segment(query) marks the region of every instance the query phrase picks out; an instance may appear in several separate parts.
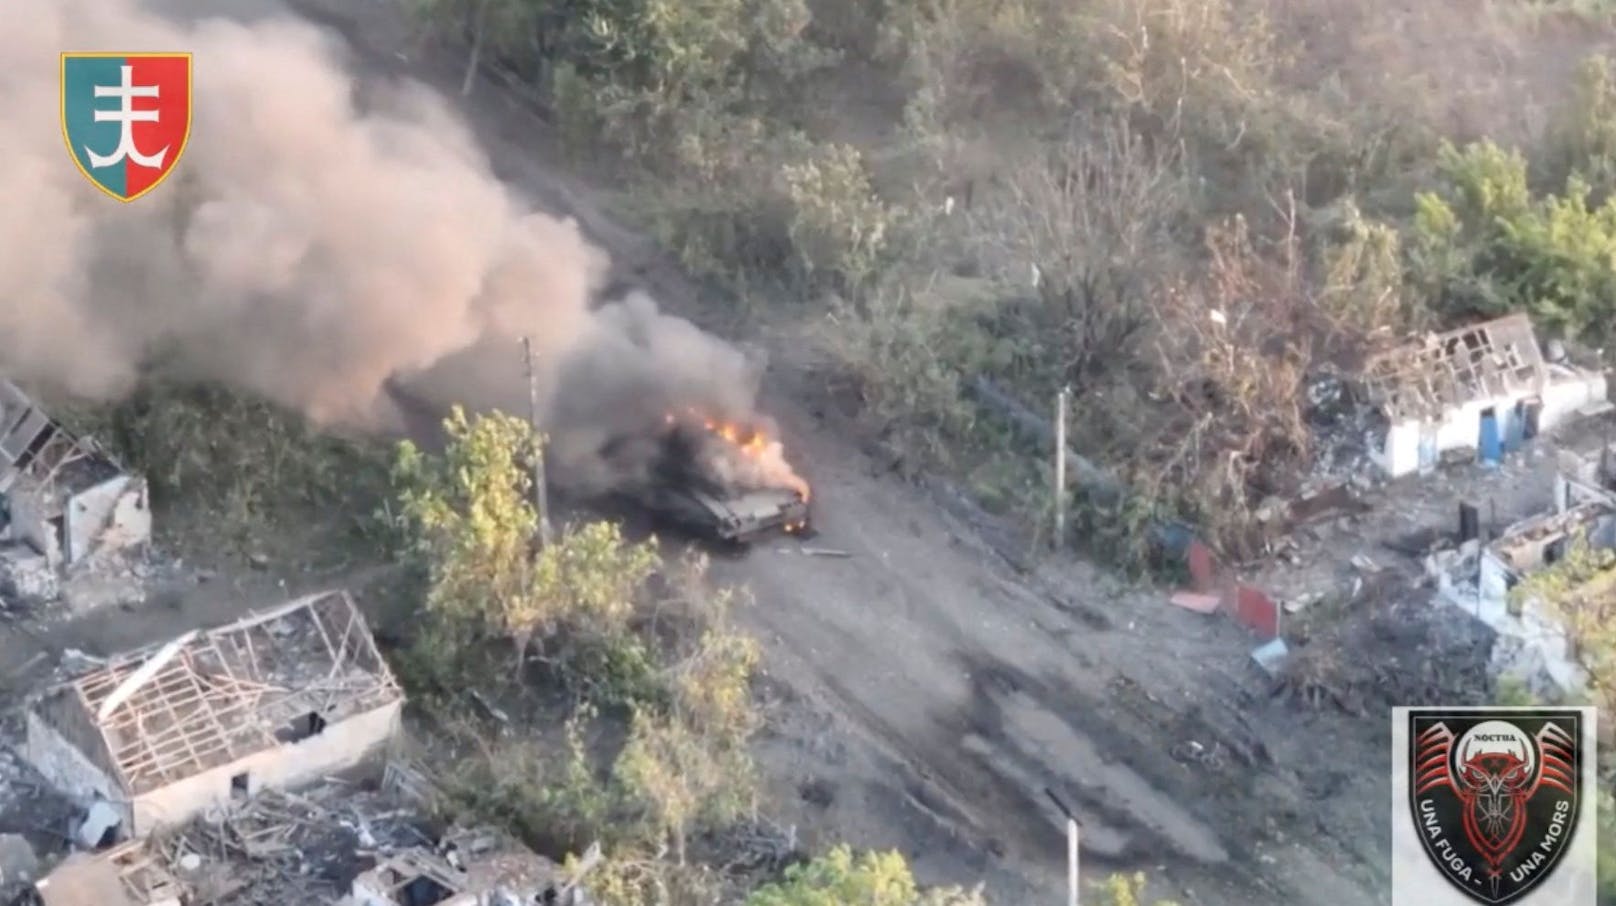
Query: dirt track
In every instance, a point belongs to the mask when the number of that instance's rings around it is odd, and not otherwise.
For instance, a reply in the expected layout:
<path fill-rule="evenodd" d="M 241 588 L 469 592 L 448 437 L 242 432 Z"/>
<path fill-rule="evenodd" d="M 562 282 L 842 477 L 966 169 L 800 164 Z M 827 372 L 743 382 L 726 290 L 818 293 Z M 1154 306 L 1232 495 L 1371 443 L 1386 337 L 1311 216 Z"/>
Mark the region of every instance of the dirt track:
<path fill-rule="evenodd" d="M 926 880 L 987 881 L 995 903 L 1060 902 L 1065 879 L 1062 822 L 1045 789 L 1072 805 L 1084 822 L 1085 875 L 1137 868 L 1162 876 L 1185 906 L 1263 903 L 1354 906 L 1384 902 L 1384 755 L 1376 741 L 1340 735 L 1341 723 L 1284 712 L 1268 703 L 1245 656 L 1253 642 L 1241 629 L 1170 608 L 1161 595 L 1116 589 L 1094 569 L 1079 563 L 1046 564 L 1025 576 L 980 540 L 981 517 L 883 473 L 834 419 L 813 413 L 792 369 L 771 378 L 768 405 L 817 486 L 817 545 L 848 551 L 848 559 L 812 558 L 784 543 L 717 566 L 720 578 L 748 584 L 757 601 L 746 617 L 768 644 L 767 669 L 780 698 L 775 730 L 765 745 L 765 766 L 782 791 L 805 790 L 787 812 L 814 834 L 907 851 Z M 557 212 L 571 213 L 613 254 L 624 273 L 650 286 L 668 308 L 701 318 L 704 293 L 659 257 L 642 238 L 604 217 L 590 184 L 549 166 L 542 122 L 486 82 L 464 108 L 502 176 Z M 353 0 L 298 0 L 301 13 L 343 33 L 370 76 L 410 74 L 451 90 L 460 80 L 453 60 L 435 60 L 411 47 L 391 5 Z M 1167 757 L 1171 744 L 1184 739 L 1223 744 L 1223 769 L 1190 768 Z"/>

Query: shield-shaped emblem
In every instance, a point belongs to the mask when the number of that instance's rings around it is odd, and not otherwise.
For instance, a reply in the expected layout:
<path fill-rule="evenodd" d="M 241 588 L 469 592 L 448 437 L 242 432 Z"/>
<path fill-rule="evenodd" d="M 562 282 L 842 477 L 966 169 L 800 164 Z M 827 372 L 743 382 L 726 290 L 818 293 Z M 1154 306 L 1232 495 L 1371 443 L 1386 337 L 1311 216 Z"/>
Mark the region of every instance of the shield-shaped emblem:
<path fill-rule="evenodd" d="M 1415 709 L 1409 713 L 1409 787 L 1411 816 L 1426 853 L 1448 881 L 1476 902 L 1496 906 L 1520 900 L 1549 877 L 1570 847 L 1578 822 L 1580 773 L 1588 768 L 1581 747 L 1583 727 L 1578 709 L 1501 710 L 1465 710 Z"/>
<path fill-rule="evenodd" d="M 191 55 L 187 53 L 90 53 L 68 52 L 61 55 L 61 115 L 64 138 L 76 167 L 98 188 L 119 201 L 129 202 L 151 191 L 172 173 L 186 146 L 191 126 Z"/>

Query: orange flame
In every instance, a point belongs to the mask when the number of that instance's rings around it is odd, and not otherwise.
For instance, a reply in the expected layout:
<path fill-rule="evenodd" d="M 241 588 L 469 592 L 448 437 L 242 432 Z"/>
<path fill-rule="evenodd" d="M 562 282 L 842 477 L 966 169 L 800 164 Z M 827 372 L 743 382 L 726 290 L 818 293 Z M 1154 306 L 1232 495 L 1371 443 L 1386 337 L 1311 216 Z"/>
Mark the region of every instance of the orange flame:
<path fill-rule="evenodd" d="M 810 499 L 811 489 L 808 483 L 798 475 L 785 458 L 782 444 L 755 427 L 717 420 L 700 414 L 693 408 L 687 408 L 686 413 L 707 431 L 723 440 L 738 453 L 758 466 L 760 472 L 767 475 L 769 479 L 793 490 L 806 502 Z M 675 414 L 669 413 L 664 416 L 667 424 L 674 424 L 677 420 Z"/>

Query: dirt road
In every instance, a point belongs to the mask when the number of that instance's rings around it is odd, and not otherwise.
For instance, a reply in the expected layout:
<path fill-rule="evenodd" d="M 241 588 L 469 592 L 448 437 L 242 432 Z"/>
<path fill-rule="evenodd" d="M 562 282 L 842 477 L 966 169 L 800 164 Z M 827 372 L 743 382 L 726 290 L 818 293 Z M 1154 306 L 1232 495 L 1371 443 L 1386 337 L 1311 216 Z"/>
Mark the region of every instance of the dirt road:
<path fill-rule="evenodd" d="M 766 768 L 781 791 L 803 791 L 786 809 L 816 837 L 842 836 L 861 846 L 898 847 L 911 856 L 925 880 L 987 881 L 995 903 L 1061 902 L 1065 868 L 1061 818 L 1048 793 L 1068 803 L 1082 819 L 1086 875 L 1136 868 L 1162 876 L 1182 903 L 1227 906 L 1266 903 L 1367 906 L 1381 901 L 1384 756 L 1375 742 L 1342 735 L 1336 723 L 1274 710 L 1246 657 L 1253 641 L 1237 627 L 1170 608 L 1160 594 L 1124 590 L 1081 562 L 1047 564 L 1021 575 L 979 538 L 980 520 L 963 508 L 951 514 L 933 493 L 885 476 L 834 418 L 814 413 L 797 390 L 801 375 L 785 367 L 770 379 L 768 406 L 817 486 L 818 545 L 846 550 L 847 559 L 814 558 L 787 543 L 718 565 L 719 578 L 747 584 L 757 600 L 745 617 L 768 643 L 767 666 L 780 702 L 765 752 Z M 571 213 L 615 256 L 620 270 L 651 287 L 667 307 L 701 319 L 706 296 L 637 235 L 601 214 L 603 195 L 550 162 L 543 122 L 486 82 L 462 108 L 488 148 L 497 173 L 557 213 Z M 459 83 L 458 60 L 438 59 L 414 46 L 392 5 L 370 0 L 297 0 L 297 13 L 341 32 L 368 78 L 409 74 L 452 91 Z M 1167 755 L 1172 744 L 1189 738 L 1224 752 L 1219 767 L 1182 765 Z"/>

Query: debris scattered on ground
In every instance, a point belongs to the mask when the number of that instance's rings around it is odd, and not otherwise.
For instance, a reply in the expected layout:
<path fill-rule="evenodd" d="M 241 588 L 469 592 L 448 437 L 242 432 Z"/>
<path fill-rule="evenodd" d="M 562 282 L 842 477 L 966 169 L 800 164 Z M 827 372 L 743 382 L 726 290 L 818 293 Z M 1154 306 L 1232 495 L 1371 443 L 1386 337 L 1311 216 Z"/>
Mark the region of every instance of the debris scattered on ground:
<path fill-rule="evenodd" d="M 1251 657 L 1263 671 L 1271 676 L 1277 676 L 1281 666 L 1285 663 L 1289 653 L 1283 638 L 1274 638 L 1253 650 Z"/>
<path fill-rule="evenodd" d="M 1206 594 L 1187 591 L 1180 591 L 1173 594 L 1169 599 L 1172 604 L 1197 613 L 1210 614 L 1218 610 L 1221 600 L 1219 596 L 1214 594 Z"/>
<path fill-rule="evenodd" d="M 1319 592 L 1305 592 L 1286 599 L 1283 604 L 1284 611 L 1289 614 L 1299 613 L 1318 601 L 1324 596 Z"/>
<path fill-rule="evenodd" d="M 20 545 L 11 545 L 0 549 L 0 594 L 23 605 L 39 605 L 56 599 L 60 590 L 59 575 L 45 555 Z"/>
<path fill-rule="evenodd" d="M 75 832 L 75 837 L 80 846 L 88 850 L 100 848 L 110 842 L 108 836 L 118 828 L 122 820 L 119 810 L 105 800 L 97 800 L 92 804 Z"/>
<path fill-rule="evenodd" d="M 847 551 L 834 549 L 822 548 L 813 548 L 805 547 L 800 549 L 801 553 L 806 556 L 815 557 L 840 558 L 851 558 L 851 553 Z"/>

